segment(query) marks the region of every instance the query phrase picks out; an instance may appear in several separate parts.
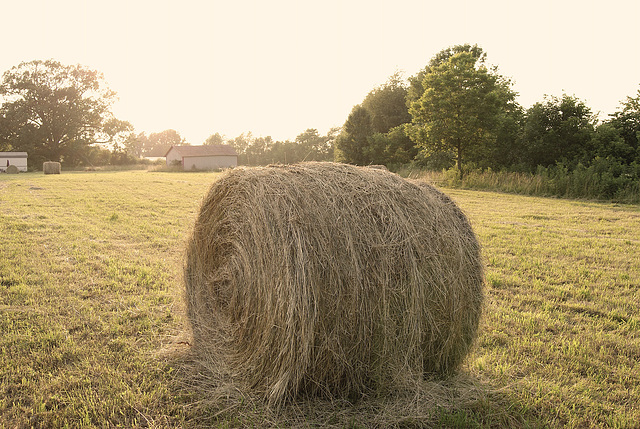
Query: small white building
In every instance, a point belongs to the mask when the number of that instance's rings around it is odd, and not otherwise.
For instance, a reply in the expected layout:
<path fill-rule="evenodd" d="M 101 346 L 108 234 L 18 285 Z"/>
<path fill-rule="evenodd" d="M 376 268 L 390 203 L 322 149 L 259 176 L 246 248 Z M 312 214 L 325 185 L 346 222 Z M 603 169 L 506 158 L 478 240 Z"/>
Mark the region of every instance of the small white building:
<path fill-rule="evenodd" d="M 167 152 L 165 156 L 167 166 L 175 165 L 179 163 L 185 170 L 212 170 L 228 168 L 232 168 L 237 166 L 237 152 L 232 146 L 226 145 L 203 145 L 201 146 L 172 146 Z"/>
<path fill-rule="evenodd" d="M 17 167 L 19 171 L 23 172 L 27 172 L 27 160 L 28 156 L 26 152 L 0 152 L 0 171 L 3 172 L 11 165 L 13 165 Z"/>

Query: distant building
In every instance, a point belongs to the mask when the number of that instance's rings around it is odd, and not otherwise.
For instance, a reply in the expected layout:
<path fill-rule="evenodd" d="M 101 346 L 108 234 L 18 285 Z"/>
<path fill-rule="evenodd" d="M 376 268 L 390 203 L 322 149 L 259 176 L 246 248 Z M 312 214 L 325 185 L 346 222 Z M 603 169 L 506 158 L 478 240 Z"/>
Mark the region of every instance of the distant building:
<path fill-rule="evenodd" d="M 13 165 L 17 167 L 19 171 L 26 172 L 27 170 L 27 160 L 28 156 L 26 152 L 0 152 L 0 171 L 3 172 L 11 165 Z"/>
<path fill-rule="evenodd" d="M 164 158 L 167 152 L 171 147 L 171 145 L 166 145 L 168 146 L 161 146 L 155 147 L 149 151 L 144 152 L 142 156 L 146 159 L 155 160 L 160 158 Z"/>
<path fill-rule="evenodd" d="M 186 170 L 215 170 L 219 169 L 232 168 L 237 166 L 237 153 L 233 147 L 228 145 L 204 145 L 202 146 L 172 146 L 165 155 L 166 159 L 166 164 L 169 166 L 179 164 Z"/>

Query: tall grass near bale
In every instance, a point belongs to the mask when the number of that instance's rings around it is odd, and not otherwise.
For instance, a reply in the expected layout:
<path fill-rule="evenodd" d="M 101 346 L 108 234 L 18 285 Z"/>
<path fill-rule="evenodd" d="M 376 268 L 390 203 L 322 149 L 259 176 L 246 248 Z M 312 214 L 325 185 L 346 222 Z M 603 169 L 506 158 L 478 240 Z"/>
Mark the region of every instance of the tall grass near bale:
<path fill-rule="evenodd" d="M 407 181 L 387 171 L 329 163 L 307 163 L 290 166 L 274 166 L 230 171 L 214 183 L 203 202 L 188 248 L 185 269 L 186 297 L 195 350 L 213 375 L 254 391 L 274 405 L 301 395 L 351 397 L 408 388 L 426 376 L 453 373 L 466 355 L 476 335 L 482 307 L 483 268 L 480 259 L 480 247 L 466 217 L 448 197 L 425 183 Z"/>
<path fill-rule="evenodd" d="M 60 162 L 44 162 L 43 165 L 43 170 L 44 174 L 61 174 L 61 166 Z"/>
<path fill-rule="evenodd" d="M 456 169 L 437 171 L 426 171 L 403 169 L 398 173 L 408 177 L 419 177 L 428 182 L 448 187 L 495 191 L 540 196 L 552 196 L 570 198 L 607 200 L 632 204 L 640 203 L 640 163 L 624 164 L 614 159 L 596 158 L 587 166 L 580 164 L 571 169 L 560 164 L 547 167 L 538 166 L 536 173 L 529 173 L 485 170 L 469 170 L 461 180 Z"/>

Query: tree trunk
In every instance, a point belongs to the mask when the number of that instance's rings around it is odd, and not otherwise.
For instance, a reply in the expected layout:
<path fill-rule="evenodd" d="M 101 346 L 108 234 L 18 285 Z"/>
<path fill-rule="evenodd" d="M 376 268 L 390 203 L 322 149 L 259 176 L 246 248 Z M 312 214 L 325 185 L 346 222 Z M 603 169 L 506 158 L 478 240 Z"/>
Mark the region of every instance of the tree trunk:
<path fill-rule="evenodd" d="M 459 175 L 459 179 L 462 180 L 463 176 L 462 159 L 462 150 L 461 145 L 462 144 L 458 143 L 457 148 L 457 157 L 456 162 Z"/>

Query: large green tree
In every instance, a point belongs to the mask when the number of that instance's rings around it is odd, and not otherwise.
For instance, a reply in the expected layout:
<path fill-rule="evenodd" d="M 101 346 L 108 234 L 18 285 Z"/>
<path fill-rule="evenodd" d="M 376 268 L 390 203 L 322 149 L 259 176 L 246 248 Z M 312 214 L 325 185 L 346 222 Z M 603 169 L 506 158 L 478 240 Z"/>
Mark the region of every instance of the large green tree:
<path fill-rule="evenodd" d="M 407 134 L 407 124 L 404 123 L 395 127 L 384 133 L 375 133 L 368 138 L 364 153 L 365 157 L 370 164 L 397 165 L 410 163 L 418 153 L 418 151 L 414 143 Z"/>
<path fill-rule="evenodd" d="M 50 160 L 76 163 L 83 159 L 92 144 L 100 141 L 103 136 L 105 122 L 113 118 L 110 109 L 116 94 L 108 88 L 102 74 L 80 65 L 67 66 L 53 60 L 42 61 L 37 60 L 22 63 L 4 73 L 0 87 L 0 95 L 4 101 L 0 110 L 0 139 L 14 150 L 28 151 L 30 159 L 35 161 Z"/>
<path fill-rule="evenodd" d="M 349 163 L 357 165 L 364 165 L 368 163 L 366 156 L 366 150 L 368 143 L 368 139 L 373 133 L 372 119 L 368 110 L 360 105 L 356 105 L 352 110 L 347 119 L 342 129 L 341 133 L 336 140 L 336 146 L 335 157 L 337 161 Z"/>
<path fill-rule="evenodd" d="M 399 73 L 396 73 L 388 79 L 386 83 L 375 88 L 369 92 L 361 104 L 369 113 L 371 117 L 371 125 L 374 133 L 386 133 L 394 128 L 411 121 L 411 116 L 409 113 L 406 101 L 407 93 L 407 89 L 406 84 Z"/>
<path fill-rule="evenodd" d="M 417 152 L 413 143 L 405 133 L 405 125 L 411 121 L 406 101 L 407 93 L 407 85 L 402 79 L 400 73 L 395 73 L 383 84 L 370 91 L 361 104 L 354 106 L 336 141 L 335 160 L 362 165 L 367 164 L 394 164 L 410 162 Z"/>
<path fill-rule="evenodd" d="M 522 163 L 534 169 L 539 165 L 546 167 L 561 162 L 571 167 L 582 161 L 589 161 L 592 156 L 590 147 L 594 136 L 594 131 L 597 120 L 585 103 L 575 97 L 564 94 L 563 97 L 547 96 L 543 102 L 538 102 L 527 110 L 522 137 Z"/>
<path fill-rule="evenodd" d="M 609 150 L 626 163 L 630 163 L 634 161 L 640 163 L 640 90 L 638 90 L 635 97 L 627 97 L 626 101 L 621 104 L 621 108 L 611 116 L 609 124 L 617 130 L 623 142 L 614 143 L 610 148 L 602 148 L 605 150 Z"/>
<path fill-rule="evenodd" d="M 515 98 L 510 81 L 499 75 L 495 69 L 489 69 L 485 64 L 485 54 L 476 46 L 463 45 L 444 50 L 437 54 L 426 69 L 421 73 L 422 79 L 419 83 L 413 78 L 409 99 L 412 124 L 409 128 L 409 134 L 416 144 L 428 155 L 447 151 L 454 155 L 459 174 L 463 175 L 463 163 L 466 159 L 478 156 L 478 150 L 495 142 L 505 113 Z"/>
<path fill-rule="evenodd" d="M 424 78 L 427 74 L 431 72 L 432 68 L 436 67 L 447 61 L 453 56 L 460 53 L 471 53 L 478 63 L 484 63 L 486 60 L 486 55 L 482 49 L 476 45 L 464 44 L 462 45 L 457 45 L 444 49 L 436 54 L 430 61 L 427 66 L 415 75 L 409 77 L 408 81 L 409 83 L 407 90 L 407 104 L 410 105 L 420 99 L 425 91 L 423 84 Z"/>

